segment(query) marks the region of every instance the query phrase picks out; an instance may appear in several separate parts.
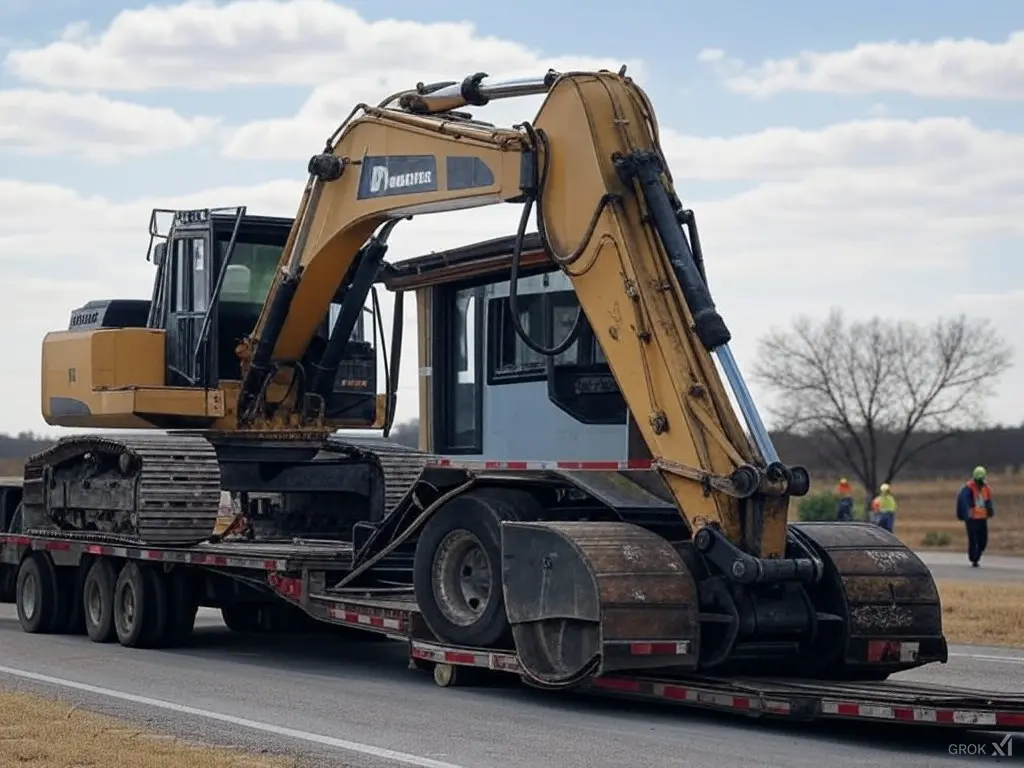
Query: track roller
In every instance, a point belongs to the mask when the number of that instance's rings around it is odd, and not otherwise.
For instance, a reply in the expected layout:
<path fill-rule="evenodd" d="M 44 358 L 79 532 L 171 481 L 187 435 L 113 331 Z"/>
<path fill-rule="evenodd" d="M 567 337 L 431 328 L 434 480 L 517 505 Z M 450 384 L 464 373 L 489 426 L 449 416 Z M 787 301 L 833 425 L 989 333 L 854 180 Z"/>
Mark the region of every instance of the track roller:
<path fill-rule="evenodd" d="M 153 567 L 129 561 L 121 570 L 114 587 L 114 624 L 118 641 L 124 646 L 143 648 L 158 645 L 163 635 L 167 620 L 167 600 L 166 587 L 158 572 Z"/>
<path fill-rule="evenodd" d="M 539 512 L 539 505 L 527 492 L 503 488 L 480 488 L 448 500 L 426 523 L 417 543 L 413 567 L 415 595 L 424 621 L 440 641 L 459 645 L 485 648 L 510 642 L 510 627 L 506 615 L 501 583 L 501 525 L 503 521 L 535 517 Z"/>
<path fill-rule="evenodd" d="M 643 528 L 622 522 L 507 522 L 502 527 L 502 543 L 504 600 L 523 671 L 532 683 L 545 687 L 568 687 L 609 671 L 651 669 L 694 670 L 698 664 L 699 644 L 696 585 L 683 560 L 667 540 Z"/>

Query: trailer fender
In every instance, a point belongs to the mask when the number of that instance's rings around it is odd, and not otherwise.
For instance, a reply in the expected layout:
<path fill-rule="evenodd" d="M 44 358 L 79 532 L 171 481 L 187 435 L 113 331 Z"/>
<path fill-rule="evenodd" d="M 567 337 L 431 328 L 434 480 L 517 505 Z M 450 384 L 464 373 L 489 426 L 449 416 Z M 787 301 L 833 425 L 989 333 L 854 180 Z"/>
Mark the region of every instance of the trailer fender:
<path fill-rule="evenodd" d="M 660 668 L 687 672 L 697 667 L 699 646 L 696 586 L 693 577 L 668 541 L 645 529 L 623 522 L 515 522 L 503 522 L 501 541 L 505 606 L 523 671 L 528 681 L 546 687 L 571 687 L 606 672 Z"/>

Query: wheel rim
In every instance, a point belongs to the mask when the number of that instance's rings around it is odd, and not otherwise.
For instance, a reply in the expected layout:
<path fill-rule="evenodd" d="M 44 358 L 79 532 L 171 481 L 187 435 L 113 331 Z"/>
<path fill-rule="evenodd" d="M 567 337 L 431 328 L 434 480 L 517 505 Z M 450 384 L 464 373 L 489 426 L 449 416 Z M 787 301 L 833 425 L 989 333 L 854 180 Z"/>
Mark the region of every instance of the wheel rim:
<path fill-rule="evenodd" d="M 87 588 L 85 601 L 87 613 L 90 623 L 94 626 L 98 626 L 102 619 L 102 600 L 101 591 L 98 584 L 94 582 L 90 582 Z"/>
<path fill-rule="evenodd" d="M 469 531 L 457 530 L 450 533 L 443 539 L 434 557 L 432 578 L 435 598 L 438 606 L 447 620 L 458 626 L 467 626 L 475 623 L 486 610 L 492 598 L 493 586 L 490 561 L 479 539 Z"/>
<path fill-rule="evenodd" d="M 22 588 L 21 601 L 22 609 L 26 619 L 32 620 L 36 614 L 38 603 L 38 586 L 36 577 L 34 573 L 26 573 Z"/>
<path fill-rule="evenodd" d="M 121 593 L 119 603 L 120 610 L 119 612 L 122 626 L 125 631 L 129 631 L 133 628 L 136 616 L 136 600 L 134 590 L 131 585 L 126 584 Z"/>

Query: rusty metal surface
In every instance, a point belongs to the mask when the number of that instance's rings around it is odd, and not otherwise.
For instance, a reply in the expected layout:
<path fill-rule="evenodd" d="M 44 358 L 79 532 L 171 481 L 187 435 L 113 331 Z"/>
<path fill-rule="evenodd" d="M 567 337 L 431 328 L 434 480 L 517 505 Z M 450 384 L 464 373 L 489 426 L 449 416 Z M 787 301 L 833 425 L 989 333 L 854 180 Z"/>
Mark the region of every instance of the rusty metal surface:
<path fill-rule="evenodd" d="M 547 685 L 568 685 L 593 672 L 670 666 L 690 670 L 696 665 L 699 640 L 696 586 L 681 558 L 666 540 L 642 528 L 621 522 L 507 522 L 502 525 L 503 574 L 506 608 L 523 666 L 530 676 Z M 670 658 L 628 654 L 630 642 L 686 641 L 686 651 Z"/>
<path fill-rule="evenodd" d="M 896 640 L 920 643 L 920 658 L 894 661 L 889 665 L 892 672 L 946 659 L 946 645 L 942 632 L 941 607 L 937 588 L 929 569 L 916 554 L 888 532 L 874 525 L 865 523 L 802 523 L 791 526 L 800 535 L 811 540 L 828 564 L 828 575 L 840 592 L 843 605 L 837 607 L 846 618 L 846 665 L 852 669 L 865 666 L 865 646 L 869 641 Z"/>

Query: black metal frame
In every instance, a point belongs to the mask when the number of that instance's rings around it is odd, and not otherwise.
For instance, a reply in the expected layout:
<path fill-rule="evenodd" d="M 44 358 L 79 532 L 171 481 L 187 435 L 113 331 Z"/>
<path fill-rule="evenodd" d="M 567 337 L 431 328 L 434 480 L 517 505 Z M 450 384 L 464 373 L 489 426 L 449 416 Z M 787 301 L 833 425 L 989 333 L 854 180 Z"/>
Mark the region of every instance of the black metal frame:
<path fill-rule="evenodd" d="M 432 365 L 436 373 L 432 377 L 433 423 L 442 428 L 434 430 L 434 452 L 451 455 L 474 455 L 483 453 L 483 391 L 486 378 L 484 367 L 486 358 L 483 347 L 485 343 L 485 296 L 483 287 L 491 282 L 488 278 L 437 285 L 431 288 L 433 309 L 431 333 L 432 339 Z M 476 288 L 477 307 L 475 311 L 474 334 L 477 341 L 476 350 L 467 350 L 467 354 L 472 354 L 477 373 L 475 384 L 474 426 L 474 443 L 469 446 L 453 446 L 454 421 L 451 400 L 458 377 L 447 374 L 454 357 L 454 342 L 451 324 L 455 296 L 459 291 Z M 445 375 L 437 375 L 438 369 L 445 370 Z"/>

